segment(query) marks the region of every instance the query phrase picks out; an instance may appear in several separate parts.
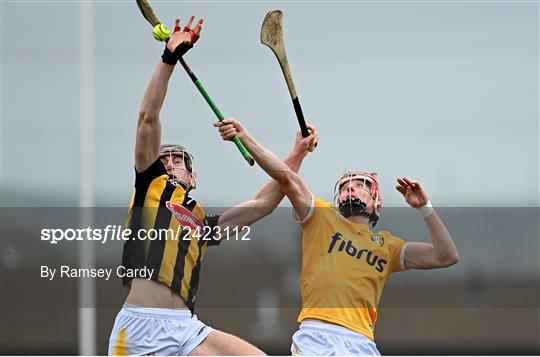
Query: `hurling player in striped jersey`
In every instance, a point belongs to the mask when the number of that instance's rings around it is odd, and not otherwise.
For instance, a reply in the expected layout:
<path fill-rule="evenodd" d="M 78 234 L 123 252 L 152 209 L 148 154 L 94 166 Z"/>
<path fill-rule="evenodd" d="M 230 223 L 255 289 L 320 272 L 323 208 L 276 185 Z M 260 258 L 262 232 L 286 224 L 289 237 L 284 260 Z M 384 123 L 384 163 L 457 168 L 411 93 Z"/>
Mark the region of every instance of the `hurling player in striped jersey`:
<path fill-rule="evenodd" d="M 174 33 L 169 40 L 150 80 L 143 99 L 137 124 L 135 150 L 135 185 L 126 223 L 134 236 L 124 242 L 122 264 L 126 269 L 150 271 L 150 278 L 124 277 L 123 283 L 130 291 L 125 303 L 116 318 L 109 340 L 109 355 L 263 355 L 262 351 L 238 337 L 214 329 L 200 321 L 194 313 L 195 304 L 203 259 L 207 248 L 219 245 L 226 236 L 225 229 L 230 227 L 230 231 L 248 226 L 272 212 L 284 196 L 276 181 L 271 180 L 250 200 L 228 209 L 220 216 L 207 215 L 203 207 L 191 196 L 196 184 L 193 156 L 182 146 L 177 144 L 165 145 L 161 143 L 161 126 L 160 113 L 167 91 L 169 80 L 179 59 L 196 43 L 202 28 L 202 19 L 193 27 L 193 15 L 182 31 L 177 20 Z M 303 159 L 314 146 L 317 139 L 316 131 L 310 125 L 311 135 L 305 138 L 297 134 L 293 150 L 285 161 L 292 170 L 298 171 Z M 137 239 L 138 233 L 151 231 L 179 232 L 181 236 L 166 236 L 159 239 Z M 178 136 L 193 135 L 186 130 Z M 222 183 L 222 177 L 217 177 L 218 182 Z M 207 238 L 204 232 L 212 232 Z"/>

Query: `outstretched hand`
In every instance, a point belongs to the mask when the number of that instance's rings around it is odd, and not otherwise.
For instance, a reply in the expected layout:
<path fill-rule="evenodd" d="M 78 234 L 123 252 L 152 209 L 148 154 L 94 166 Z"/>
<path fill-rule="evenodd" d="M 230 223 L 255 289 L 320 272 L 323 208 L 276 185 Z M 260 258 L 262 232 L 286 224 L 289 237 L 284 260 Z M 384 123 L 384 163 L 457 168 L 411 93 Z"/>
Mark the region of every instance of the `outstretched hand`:
<path fill-rule="evenodd" d="M 310 135 L 304 138 L 300 129 L 296 133 L 295 144 L 293 152 L 302 155 L 304 158 L 309 152 L 313 152 L 318 142 L 318 135 L 316 130 L 311 124 L 307 124 L 308 132 L 309 130 Z"/>
<path fill-rule="evenodd" d="M 181 30 L 180 21 L 179 17 L 175 20 L 175 28 L 173 33 L 169 39 L 166 47 L 173 53 L 180 44 L 184 43 L 189 46 L 192 46 L 198 39 L 202 29 L 202 25 L 204 20 L 202 17 L 192 29 L 192 27 L 195 16 L 191 16 L 187 24 Z"/>
<path fill-rule="evenodd" d="M 396 190 L 400 192 L 404 197 L 405 201 L 413 208 L 419 208 L 425 205 L 429 201 L 427 194 L 418 182 L 407 178 L 397 178 L 398 186 L 396 186 Z"/>
<path fill-rule="evenodd" d="M 227 141 L 232 139 L 234 136 L 238 136 L 240 139 L 246 135 L 247 131 L 243 125 L 237 120 L 233 118 L 227 118 L 222 121 L 219 121 L 213 124 L 214 126 L 219 128 L 220 136 L 221 134 L 222 139 Z"/>

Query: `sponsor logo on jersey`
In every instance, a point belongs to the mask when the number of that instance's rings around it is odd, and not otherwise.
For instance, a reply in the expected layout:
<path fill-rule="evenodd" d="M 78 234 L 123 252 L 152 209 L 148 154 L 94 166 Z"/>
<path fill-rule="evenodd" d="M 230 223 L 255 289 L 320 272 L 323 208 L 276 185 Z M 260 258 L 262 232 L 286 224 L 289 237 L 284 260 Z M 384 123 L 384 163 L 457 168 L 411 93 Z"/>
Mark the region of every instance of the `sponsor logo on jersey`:
<path fill-rule="evenodd" d="M 166 201 L 166 206 L 173 214 L 179 223 L 181 227 L 188 227 L 194 230 L 198 228 L 202 229 L 204 226 L 203 222 L 198 219 L 193 213 L 181 205 L 174 203 L 170 201 Z"/>
<path fill-rule="evenodd" d="M 353 245 L 352 241 L 345 238 L 341 233 L 337 232 L 332 236 L 328 249 L 327 253 L 338 252 L 347 254 L 353 258 L 360 260 L 365 260 L 366 263 L 374 268 L 381 273 L 384 272 L 384 267 L 388 262 L 384 259 L 379 258 L 378 256 L 371 251 L 367 249 L 359 249 Z"/>
<path fill-rule="evenodd" d="M 384 243 L 384 239 L 382 235 L 372 235 L 371 237 L 371 241 L 377 245 L 377 246 L 381 247 Z"/>

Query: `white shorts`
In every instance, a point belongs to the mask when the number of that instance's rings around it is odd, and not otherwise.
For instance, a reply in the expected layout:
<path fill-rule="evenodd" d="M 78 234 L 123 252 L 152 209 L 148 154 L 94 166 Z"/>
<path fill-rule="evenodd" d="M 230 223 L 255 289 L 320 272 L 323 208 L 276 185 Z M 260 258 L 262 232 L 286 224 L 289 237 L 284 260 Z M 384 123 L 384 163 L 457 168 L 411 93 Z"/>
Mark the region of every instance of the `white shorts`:
<path fill-rule="evenodd" d="M 207 326 L 188 310 L 179 310 L 137 307 L 129 304 L 125 304 L 117 316 L 110 336 L 108 354 L 113 355 L 187 355 L 205 339 L 214 329 Z"/>
<path fill-rule="evenodd" d="M 306 321 L 301 323 L 299 329 L 292 337 L 291 353 L 294 355 L 330 356 L 339 355 L 357 355 L 380 356 L 380 354 L 376 347 L 375 343 L 368 337 L 342 326 L 328 323 L 312 321 Z"/>

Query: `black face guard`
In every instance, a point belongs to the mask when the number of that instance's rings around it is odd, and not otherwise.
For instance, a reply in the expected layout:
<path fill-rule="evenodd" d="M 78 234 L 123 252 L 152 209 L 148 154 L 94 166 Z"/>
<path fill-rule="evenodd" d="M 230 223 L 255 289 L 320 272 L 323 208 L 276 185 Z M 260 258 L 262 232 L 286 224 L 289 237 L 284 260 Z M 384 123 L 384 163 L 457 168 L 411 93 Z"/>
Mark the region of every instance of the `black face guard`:
<path fill-rule="evenodd" d="M 371 213 L 366 212 L 367 204 L 356 198 L 349 198 L 339 203 L 339 210 L 343 217 L 347 218 L 353 215 L 357 215 L 362 216 L 369 218 L 369 222 L 371 223 L 373 228 L 377 223 L 379 218 L 377 214 Z"/>

